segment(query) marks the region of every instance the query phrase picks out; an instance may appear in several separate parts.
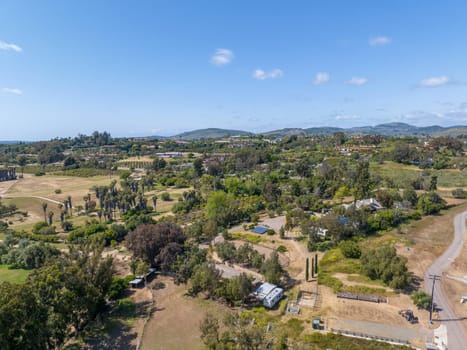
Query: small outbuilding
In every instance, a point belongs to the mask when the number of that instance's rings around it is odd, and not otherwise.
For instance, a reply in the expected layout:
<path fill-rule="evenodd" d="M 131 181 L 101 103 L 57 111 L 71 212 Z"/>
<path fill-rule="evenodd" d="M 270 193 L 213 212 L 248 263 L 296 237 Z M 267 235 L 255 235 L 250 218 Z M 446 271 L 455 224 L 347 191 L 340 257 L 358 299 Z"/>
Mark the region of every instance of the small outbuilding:
<path fill-rule="evenodd" d="M 143 278 L 135 278 L 129 282 L 130 287 L 133 288 L 139 288 L 143 286 L 144 282 Z"/>

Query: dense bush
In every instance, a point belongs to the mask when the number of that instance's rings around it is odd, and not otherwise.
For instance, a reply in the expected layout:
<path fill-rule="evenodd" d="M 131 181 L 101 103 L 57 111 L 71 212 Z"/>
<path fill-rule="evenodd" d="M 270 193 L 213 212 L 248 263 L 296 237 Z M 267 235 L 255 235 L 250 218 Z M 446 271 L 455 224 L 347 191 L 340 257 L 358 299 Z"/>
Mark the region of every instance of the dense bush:
<path fill-rule="evenodd" d="M 364 251 L 361 257 L 362 270 L 366 275 L 372 279 L 379 279 L 392 288 L 397 289 L 405 289 L 411 282 L 411 278 L 407 268 L 407 258 L 398 256 L 394 247 L 389 246 L 385 246 L 380 248 Z"/>
<path fill-rule="evenodd" d="M 359 246 L 356 242 L 352 241 L 343 241 L 339 244 L 339 248 L 344 256 L 347 258 L 352 258 L 356 259 L 360 258 L 361 254 L 361 251 Z"/>
<path fill-rule="evenodd" d="M 446 204 L 445 200 L 440 197 L 436 192 L 432 191 L 433 192 L 428 192 L 423 194 L 419 197 L 417 206 L 423 213 L 428 215 L 435 214 L 439 213 L 441 209 L 446 208 Z"/>
<path fill-rule="evenodd" d="M 467 196 L 466 192 L 461 188 L 456 188 L 458 189 L 454 189 L 452 192 L 453 197 L 459 199 L 465 199 Z"/>
<path fill-rule="evenodd" d="M 421 290 L 414 292 L 411 296 L 413 302 L 418 308 L 422 309 L 429 310 L 429 309 L 431 305 L 431 295 L 430 295 L 425 292 Z"/>
<path fill-rule="evenodd" d="M 170 194 L 168 192 L 164 192 L 160 194 L 160 198 L 164 201 L 170 201 L 171 199 Z"/>
<path fill-rule="evenodd" d="M 42 235 L 49 235 L 54 234 L 56 233 L 55 228 L 55 226 L 52 226 L 46 223 L 41 221 L 42 222 L 38 222 L 33 226 L 32 231 L 33 234 Z"/>

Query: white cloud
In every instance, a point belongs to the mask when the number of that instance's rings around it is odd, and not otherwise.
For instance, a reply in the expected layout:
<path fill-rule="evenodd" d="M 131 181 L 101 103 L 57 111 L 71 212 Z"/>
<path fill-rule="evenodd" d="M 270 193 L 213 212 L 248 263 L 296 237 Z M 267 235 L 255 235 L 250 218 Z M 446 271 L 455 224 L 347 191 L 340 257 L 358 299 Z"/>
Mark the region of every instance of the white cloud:
<path fill-rule="evenodd" d="M 448 125 L 463 124 L 467 123 L 467 108 L 464 104 L 460 104 L 458 107 L 452 108 L 442 111 L 434 111 L 416 110 L 403 114 L 399 116 L 398 120 L 414 124 L 430 125 L 431 124 Z"/>
<path fill-rule="evenodd" d="M 2 91 L 4 93 L 8 93 L 12 94 L 21 95 L 23 94 L 23 91 L 19 89 L 15 88 L 2 88 L 1 92 Z"/>
<path fill-rule="evenodd" d="M 371 46 L 382 46 L 390 44 L 392 40 L 391 38 L 384 36 L 380 36 L 376 37 L 370 38 L 369 43 Z"/>
<path fill-rule="evenodd" d="M 338 114 L 334 116 L 335 120 L 346 120 L 359 119 L 360 117 L 361 116 L 355 115 Z"/>
<path fill-rule="evenodd" d="M 449 77 L 448 77 L 444 75 L 442 76 L 432 77 L 421 80 L 419 84 L 422 87 L 437 87 L 445 85 L 452 83 L 452 82 Z"/>
<path fill-rule="evenodd" d="M 277 68 L 267 72 L 261 69 L 256 69 L 253 73 L 253 78 L 259 80 L 274 79 L 282 77 L 284 74 L 282 70 Z"/>
<path fill-rule="evenodd" d="M 210 62 L 215 65 L 220 66 L 221 66 L 225 65 L 229 63 L 234 59 L 234 52 L 228 49 L 220 48 L 215 51 L 215 52 L 213 56 L 211 57 Z"/>
<path fill-rule="evenodd" d="M 329 73 L 325 72 L 318 72 L 316 75 L 314 81 L 313 79 L 313 84 L 316 85 L 320 85 L 325 83 L 329 81 L 330 80 L 330 76 Z"/>
<path fill-rule="evenodd" d="M 0 50 L 4 50 L 9 51 L 22 52 L 22 48 L 14 44 L 3 42 L 5 41 L 0 41 Z"/>
<path fill-rule="evenodd" d="M 352 77 L 351 79 L 346 82 L 346 84 L 354 85 L 356 86 L 360 86 L 365 85 L 368 81 L 368 79 L 364 77 Z"/>

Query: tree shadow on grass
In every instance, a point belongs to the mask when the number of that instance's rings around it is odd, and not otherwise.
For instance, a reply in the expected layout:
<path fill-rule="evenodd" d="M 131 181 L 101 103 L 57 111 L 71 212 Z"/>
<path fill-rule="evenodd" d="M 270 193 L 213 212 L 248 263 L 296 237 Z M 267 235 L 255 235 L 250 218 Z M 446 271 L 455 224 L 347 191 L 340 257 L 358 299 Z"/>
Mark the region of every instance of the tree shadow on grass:
<path fill-rule="evenodd" d="M 411 280 L 411 282 L 409 286 L 403 290 L 402 289 L 402 293 L 410 295 L 411 294 L 416 291 L 420 289 L 424 280 L 412 272 L 410 272 Z"/>
<path fill-rule="evenodd" d="M 107 325 L 108 331 L 99 336 L 94 337 L 90 338 L 86 341 L 86 345 L 83 349 L 92 350 L 104 349 L 108 350 L 113 349 L 117 350 L 122 349 L 129 349 L 133 348 L 137 338 L 137 331 L 134 329 L 127 323 L 121 320 L 107 320 Z"/>

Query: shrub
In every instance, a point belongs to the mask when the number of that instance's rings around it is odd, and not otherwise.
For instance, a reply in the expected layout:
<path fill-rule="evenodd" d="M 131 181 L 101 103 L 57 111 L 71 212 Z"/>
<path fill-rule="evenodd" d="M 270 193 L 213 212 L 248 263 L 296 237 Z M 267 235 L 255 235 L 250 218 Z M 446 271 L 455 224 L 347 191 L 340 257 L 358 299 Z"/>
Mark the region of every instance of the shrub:
<path fill-rule="evenodd" d="M 361 251 L 359 246 L 356 242 L 352 241 L 343 241 L 339 244 L 339 248 L 344 256 L 347 258 L 351 258 L 356 259 L 360 258 L 361 254 Z"/>
<path fill-rule="evenodd" d="M 280 253 L 284 253 L 287 252 L 287 248 L 285 246 L 281 245 L 277 247 L 277 251 Z"/>
<path fill-rule="evenodd" d="M 316 243 L 316 250 L 321 251 L 319 252 L 324 252 L 334 247 L 334 242 L 330 241 L 322 241 L 324 242 L 320 242 Z"/>
<path fill-rule="evenodd" d="M 452 193 L 453 197 L 459 199 L 465 199 L 467 196 L 465 191 L 461 188 L 457 188 L 452 191 Z"/>
<path fill-rule="evenodd" d="M 73 224 L 69 221 L 65 221 L 61 223 L 61 225 L 62 229 L 66 232 L 68 232 L 72 230 L 73 230 Z"/>
<path fill-rule="evenodd" d="M 166 192 L 164 192 L 160 194 L 160 198 L 164 201 L 170 201 L 171 199 L 170 194 Z"/>
<path fill-rule="evenodd" d="M 432 191 L 427 193 L 422 194 L 419 198 L 417 206 L 423 213 L 428 215 L 433 214 L 437 214 L 442 209 L 446 208 L 446 203 L 436 192 Z"/>
<path fill-rule="evenodd" d="M 425 292 L 421 290 L 414 292 L 411 297 L 414 304 L 415 305 L 420 309 L 422 309 L 429 310 L 429 309 L 431 305 L 431 295 L 430 295 Z"/>
<path fill-rule="evenodd" d="M 54 193 L 55 191 L 55 194 L 61 194 L 62 192 L 62 190 L 60 189 L 55 189 Z"/>
<path fill-rule="evenodd" d="M 114 277 L 111 284 L 107 295 L 111 300 L 115 300 L 119 298 L 123 295 L 124 290 L 127 288 L 129 282 L 128 278 L 124 278 Z M 129 276 L 132 277 L 134 276 Z"/>
<path fill-rule="evenodd" d="M 44 235 L 49 235 L 54 234 L 56 233 L 55 228 L 55 226 L 50 226 L 50 225 L 46 223 L 41 221 L 42 222 L 38 222 L 33 226 L 32 231 L 33 234 Z"/>

